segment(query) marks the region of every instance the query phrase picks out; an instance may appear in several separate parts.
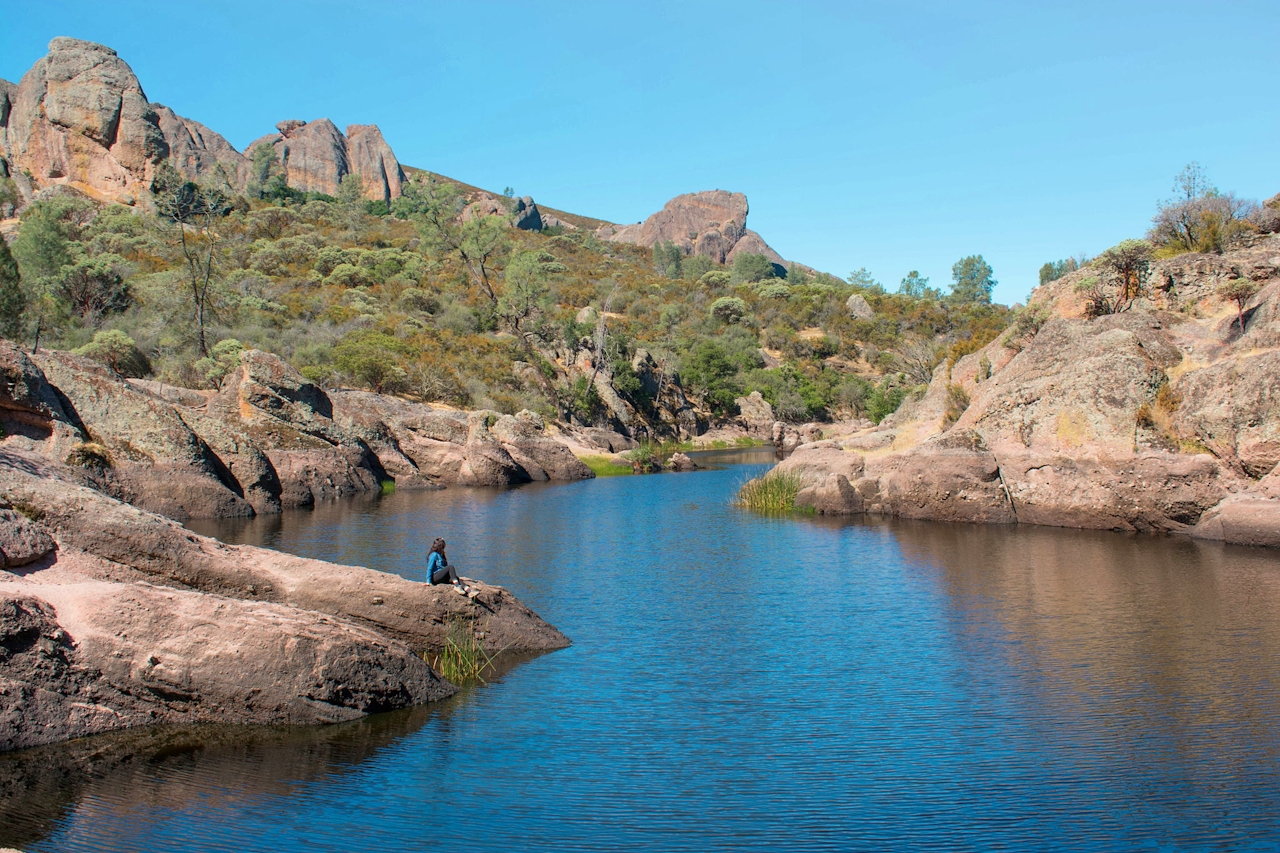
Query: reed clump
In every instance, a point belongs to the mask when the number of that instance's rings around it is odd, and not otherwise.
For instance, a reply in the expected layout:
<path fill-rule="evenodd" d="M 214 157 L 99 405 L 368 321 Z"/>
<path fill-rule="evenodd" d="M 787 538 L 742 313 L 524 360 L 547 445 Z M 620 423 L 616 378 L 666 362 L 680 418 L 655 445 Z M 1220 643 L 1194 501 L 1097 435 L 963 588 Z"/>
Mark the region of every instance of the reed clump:
<path fill-rule="evenodd" d="M 454 618 L 447 623 L 444 646 L 433 655 L 429 652 L 423 653 L 423 659 L 445 679 L 457 685 L 480 682 L 485 683 L 482 673 L 494 665 L 494 657 L 484 650 L 475 620 L 463 618 Z"/>
<path fill-rule="evenodd" d="M 804 477 L 799 473 L 774 469 L 762 476 L 748 481 L 740 486 L 736 504 L 742 507 L 761 512 L 787 512 L 795 510 L 795 501 L 798 494 L 807 484 Z"/>

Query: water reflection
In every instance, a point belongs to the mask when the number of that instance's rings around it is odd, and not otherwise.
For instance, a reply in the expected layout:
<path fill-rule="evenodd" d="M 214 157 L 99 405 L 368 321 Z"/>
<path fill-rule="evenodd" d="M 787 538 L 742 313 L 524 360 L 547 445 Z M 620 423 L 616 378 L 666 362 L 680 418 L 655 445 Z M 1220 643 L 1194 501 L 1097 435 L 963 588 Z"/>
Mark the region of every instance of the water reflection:
<path fill-rule="evenodd" d="M 7 816 L 30 813 L 18 840 L 30 850 L 309 850 L 380 846 L 389 849 L 498 850 L 1264 849 L 1280 832 L 1280 557 L 1272 553 L 1178 539 L 1034 528 L 986 527 L 870 519 L 761 518 L 728 504 L 737 484 L 770 462 L 760 453 L 726 470 L 510 489 L 406 493 L 218 527 L 220 536 L 421 577 L 424 544 L 442 534 L 464 570 L 505 585 L 576 640 L 573 647 L 519 666 L 492 685 L 434 708 L 328 730 L 250 735 L 219 731 L 217 745 L 166 754 L 164 744 L 102 749 L 127 758 L 103 770 L 69 758 L 6 785 Z"/>

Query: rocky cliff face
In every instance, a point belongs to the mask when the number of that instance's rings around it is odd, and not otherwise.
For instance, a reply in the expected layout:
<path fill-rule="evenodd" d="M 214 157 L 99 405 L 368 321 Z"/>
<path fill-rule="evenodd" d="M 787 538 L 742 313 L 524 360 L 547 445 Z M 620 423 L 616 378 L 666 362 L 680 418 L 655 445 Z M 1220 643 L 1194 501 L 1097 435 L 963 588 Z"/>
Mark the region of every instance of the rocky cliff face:
<path fill-rule="evenodd" d="M 604 226 L 596 232 L 599 238 L 651 247 L 659 242 L 672 242 L 687 255 L 703 255 L 719 263 L 730 261 L 739 253 L 746 252 L 765 255 L 777 264 L 784 261 L 757 233 L 746 229 L 748 206 L 745 194 L 714 190 L 681 195 L 671 200 L 659 211 L 640 224 L 625 226 Z"/>
<path fill-rule="evenodd" d="M 243 189 L 248 184 L 250 162 L 223 137 L 198 122 L 180 117 L 166 106 L 155 104 L 154 108 L 159 118 L 160 128 L 169 150 L 169 163 L 180 173 L 194 180 L 224 182 L 235 188 Z"/>
<path fill-rule="evenodd" d="M 67 183 L 98 199 L 135 199 L 148 189 L 157 167 L 170 154 L 158 117 L 131 68 L 108 47 L 60 36 L 50 42 L 48 55 L 37 62 L 16 87 L 6 86 L 7 94 L 1 95 L 0 124 L 3 128 L 4 157 L 11 172 L 29 174 L 34 188 Z"/>
<path fill-rule="evenodd" d="M 509 484 L 539 480 L 589 479 L 594 474 L 530 412 L 513 417 L 495 412 L 451 412 L 365 392 L 326 393 L 274 355 L 253 350 L 241 354 L 241 364 L 213 397 L 120 378 L 98 363 L 66 353 L 43 350 L 32 359 L 11 343 L 0 339 L 0 446 L 38 453 L 54 462 L 73 462 L 101 491 L 141 507 L 176 519 L 264 514 L 376 489 L 391 478 L 402 488 Z"/>
<path fill-rule="evenodd" d="M 13 177 L 27 201 L 38 190 L 65 183 L 98 200 L 132 203 L 146 197 L 158 166 L 167 161 L 182 174 L 194 180 L 223 182 L 242 192 L 249 181 L 250 161 L 224 138 L 198 122 L 180 116 L 166 106 L 150 103 L 132 69 L 108 47 L 62 36 L 50 42 L 48 55 L 37 62 L 17 85 L 0 80 L 0 177 Z M 349 125 L 345 137 L 328 118 L 310 122 L 286 121 L 277 126 L 280 132 L 258 141 L 273 145 L 285 167 L 290 187 L 334 195 L 343 176 L 353 173 L 361 176 L 367 199 L 388 201 L 400 195 L 404 172 L 376 125 Z"/>
<path fill-rule="evenodd" d="M 1036 334 L 1017 339 L 1014 331 L 952 365 L 940 365 L 924 397 L 905 406 L 879 426 L 841 441 L 802 445 L 780 468 L 800 472 L 809 484 L 797 502 L 826 513 L 874 513 L 958 521 L 1027 523 L 1086 528 L 1171 531 L 1244 544 L 1280 546 L 1280 500 L 1275 473 L 1280 457 L 1280 359 L 1280 236 L 1256 237 L 1224 255 L 1185 255 L 1153 264 L 1148 294 L 1122 313 L 1092 318 L 1087 315 L 1075 284 L 1098 271 L 1086 269 L 1037 290 L 1029 303 L 1050 316 Z M 1245 306 L 1243 330 L 1235 308 L 1216 295 L 1218 283 L 1234 278 L 1251 278 L 1261 289 Z M 967 398 L 967 406 L 957 413 L 956 398 Z"/>

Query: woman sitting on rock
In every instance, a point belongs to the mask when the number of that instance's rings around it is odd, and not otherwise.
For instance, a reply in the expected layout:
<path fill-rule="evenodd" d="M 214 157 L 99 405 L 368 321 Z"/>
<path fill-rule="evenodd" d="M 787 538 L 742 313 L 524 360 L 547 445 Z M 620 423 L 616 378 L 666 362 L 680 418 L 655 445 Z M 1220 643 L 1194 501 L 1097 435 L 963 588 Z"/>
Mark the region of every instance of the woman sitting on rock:
<path fill-rule="evenodd" d="M 436 538 L 429 553 L 427 565 L 430 583 L 433 585 L 451 582 L 457 591 L 468 596 L 472 591 L 470 587 L 464 583 L 454 568 L 449 565 L 445 551 L 446 542 L 441 538 Z"/>

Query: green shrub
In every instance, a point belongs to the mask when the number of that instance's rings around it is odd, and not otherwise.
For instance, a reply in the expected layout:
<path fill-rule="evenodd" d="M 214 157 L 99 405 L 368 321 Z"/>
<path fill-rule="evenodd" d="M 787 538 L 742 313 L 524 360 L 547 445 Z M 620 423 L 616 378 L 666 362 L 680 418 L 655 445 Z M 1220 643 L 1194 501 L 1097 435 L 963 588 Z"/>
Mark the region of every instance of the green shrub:
<path fill-rule="evenodd" d="M 797 472 L 772 469 L 763 476 L 747 481 L 740 486 L 736 502 L 738 506 L 760 512 L 771 513 L 781 513 L 795 510 L 795 500 L 799 493 L 807 484 L 804 477 Z"/>

